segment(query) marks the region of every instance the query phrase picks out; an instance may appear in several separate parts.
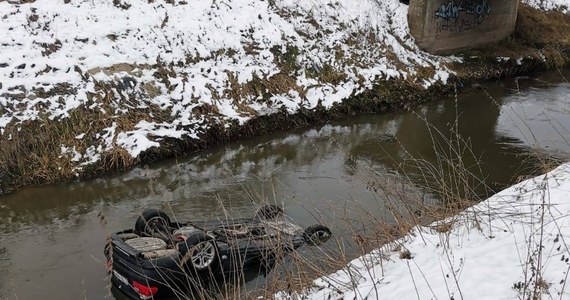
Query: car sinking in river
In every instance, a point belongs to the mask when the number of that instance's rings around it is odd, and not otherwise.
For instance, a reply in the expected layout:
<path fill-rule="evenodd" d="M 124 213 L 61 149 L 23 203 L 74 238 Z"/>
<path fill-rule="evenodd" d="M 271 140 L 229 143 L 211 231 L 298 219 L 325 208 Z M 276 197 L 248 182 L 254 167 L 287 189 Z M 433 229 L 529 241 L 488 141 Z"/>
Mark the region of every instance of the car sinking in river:
<path fill-rule="evenodd" d="M 174 295 L 181 296 L 199 287 L 207 286 L 207 282 L 257 268 L 258 273 L 269 270 L 277 260 L 304 245 L 319 245 L 327 241 L 331 236 L 330 229 L 320 224 L 313 225 L 303 229 L 288 218 L 280 207 L 273 205 L 267 205 L 260 208 L 253 217 L 199 222 L 188 222 L 180 223 L 172 220 L 165 212 L 154 209 L 144 211 L 137 219 L 133 228 L 112 234 L 105 248 L 105 254 L 112 284 L 125 294 L 134 299 L 156 299 Z"/>

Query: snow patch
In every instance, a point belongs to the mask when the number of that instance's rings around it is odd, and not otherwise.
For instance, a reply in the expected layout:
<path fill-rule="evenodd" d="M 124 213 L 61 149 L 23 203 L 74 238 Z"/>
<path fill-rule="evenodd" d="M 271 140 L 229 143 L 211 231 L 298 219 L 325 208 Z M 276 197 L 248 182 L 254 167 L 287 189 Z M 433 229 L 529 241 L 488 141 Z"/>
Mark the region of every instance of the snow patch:
<path fill-rule="evenodd" d="M 533 7 L 538 9 L 550 11 L 553 10 L 559 10 L 565 13 L 569 13 L 570 3 L 568 0 L 524 0 L 521 2 L 523 2 Z"/>
<path fill-rule="evenodd" d="M 436 84 L 446 84 L 452 74 L 445 64 L 452 62 L 461 62 L 461 58 L 435 56 L 419 50 L 410 34 L 407 22 L 408 7 L 397 0 L 314 0 L 310 1 L 292 0 L 259 1 L 255 0 L 227 0 L 222 2 L 188 1 L 172 4 L 161 2 L 131 1 L 128 10 L 115 6 L 112 1 L 94 0 L 90 1 L 72 1 L 66 4 L 44 1 L 15 5 L 4 1 L 0 2 L 0 37 L 0 96 L 0 134 L 9 126 L 21 126 L 22 122 L 40 119 L 59 120 L 67 118 L 74 112 L 91 112 L 104 119 L 116 121 L 111 127 L 74 133 L 81 142 L 88 135 L 98 145 L 84 145 L 83 160 L 93 162 L 114 147 L 122 147 L 135 158 L 150 147 L 158 147 L 165 137 L 178 139 L 197 138 L 214 124 L 228 126 L 235 123 L 242 124 L 253 118 L 283 110 L 292 113 L 321 106 L 326 109 L 371 89 L 384 80 L 401 79 L 428 88 Z M 435 69 L 432 78 L 416 78 L 418 67 Z M 129 124 L 138 124 L 133 128 L 116 123 L 122 118 L 129 118 Z M 276 79 L 278 75 L 294 79 L 284 84 Z M 269 92 L 266 82 L 271 81 L 278 89 Z"/>
<path fill-rule="evenodd" d="M 346 268 L 314 281 L 314 288 L 303 293 L 293 293 L 281 292 L 276 295 L 277 299 L 416 299 L 447 299 L 451 298 L 502 299 L 530 298 L 535 283 L 539 282 L 539 293 L 565 299 L 570 297 L 570 292 L 565 286 L 569 264 L 570 250 L 567 245 L 570 238 L 570 183 L 570 162 L 548 173 L 515 185 L 466 210 L 455 217 L 435 223 L 426 227 L 416 227 L 405 237 L 352 261 Z M 441 224 L 452 224 L 449 233 L 436 232 L 435 227 Z M 409 251 L 410 258 L 404 258 L 398 251 Z"/>

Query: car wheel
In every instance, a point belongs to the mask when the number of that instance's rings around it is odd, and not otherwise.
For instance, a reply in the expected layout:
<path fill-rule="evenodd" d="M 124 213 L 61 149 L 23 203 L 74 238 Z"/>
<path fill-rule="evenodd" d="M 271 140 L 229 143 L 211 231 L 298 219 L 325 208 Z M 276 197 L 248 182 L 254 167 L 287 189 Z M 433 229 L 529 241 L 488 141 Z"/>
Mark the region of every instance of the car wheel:
<path fill-rule="evenodd" d="M 332 233 L 330 229 L 323 225 L 318 224 L 310 226 L 305 230 L 303 236 L 306 242 L 310 245 L 320 245 L 324 243 L 329 240 L 332 235 Z"/>
<path fill-rule="evenodd" d="M 181 264 L 186 265 L 197 271 L 207 270 L 208 269 L 212 270 L 216 266 L 218 255 L 218 250 L 214 239 L 203 232 L 197 232 L 192 234 L 183 242 L 178 243 L 178 247 L 181 257 Z"/>
<path fill-rule="evenodd" d="M 256 218 L 260 219 L 271 220 L 276 218 L 284 214 L 284 213 L 283 209 L 278 206 L 274 205 L 265 205 L 258 209 L 258 210 L 255 215 Z"/>
<path fill-rule="evenodd" d="M 134 229 L 136 234 L 145 236 L 156 237 L 162 239 L 168 239 L 170 234 L 170 230 L 169 228 L 171 223 L 169 218 L 167 214 L 159 210 L 155 209 L 151 209 L 142 212 L 136 220 Z"/>

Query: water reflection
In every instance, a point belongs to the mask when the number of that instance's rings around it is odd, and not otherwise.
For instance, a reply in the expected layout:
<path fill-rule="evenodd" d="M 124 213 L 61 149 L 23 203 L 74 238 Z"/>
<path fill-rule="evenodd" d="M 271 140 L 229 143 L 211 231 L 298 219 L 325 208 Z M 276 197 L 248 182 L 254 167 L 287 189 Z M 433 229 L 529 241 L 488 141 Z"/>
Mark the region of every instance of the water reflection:
<path fill-rule="evenodd" d="M 561 85 L 552 86 L 546 90 L 533 87 L 523 93 L 519 92 L 505 98 L 497 123 L 497 130 L 498 135 L 511 137 L 517 142 L 533 147 L 542 149 L 553 155 L 561 157 L 566 157 L 570 151 L 570 84 L 559 84 Z"/>
<path fill-rule="evenodd" d="M 554 74 L 546 74 L 541 80 L 522 78 L 487 85 L 487 92 L 475 90 L 463 93 L 458 100 L 448 99 L 427 104 L 409 112 L 359 116 L 319 127 L 282 132 L 220 147 L 182 159 L 139 167 L 127 173 L 81 182 L 29 188 L 0 198 L 0 269 L 0 299 L 49 299 L 80 298 L 98 299 L 105 295 L 105 270 L 102 266 L 102 246 L 109 231 L 131 227 L 138 213 L 146 208 L 153 207 L 176 213 L 186 220 L 220 218 L 228 211 L 233 216 L 249 216 L 253 214 L 252 204 L 264 201 L 282 203 L 290 216 L 304 225 L 312 224 L 316 218 L 331 224 L 337 237 L 351 232 L 339 219 L 358 219 L 371 214 L 379 218 L 390 218 L 383 205 L 382 196 L 370 191 L 366 177 L 369 171 L 388 179 L 397 170 L 404 169 L 417 184 L 425 184 L 421 176 L 405 162 L 412 156 L 434 162 L 439 158 L 433 147 L 434 140 L 446 149 L 445 141 L 458 136 L 469 145 L 472 153 L 464 156 L 465 164 L 474 168 L 485 178 L 485 185 L 478 186 L 477 193 L 486 195 L 513 182 L 517 176 L 529 174 L 538 164 L 536 157 L 529 149 L 536 145 L 544 146 L 548 154 L 567 159 L 570 153 L 568 108 L 570 85 Z M 396 181 L 388 181 L 393 185 L 401 184 L 403 189 L 414 189 Z"/>

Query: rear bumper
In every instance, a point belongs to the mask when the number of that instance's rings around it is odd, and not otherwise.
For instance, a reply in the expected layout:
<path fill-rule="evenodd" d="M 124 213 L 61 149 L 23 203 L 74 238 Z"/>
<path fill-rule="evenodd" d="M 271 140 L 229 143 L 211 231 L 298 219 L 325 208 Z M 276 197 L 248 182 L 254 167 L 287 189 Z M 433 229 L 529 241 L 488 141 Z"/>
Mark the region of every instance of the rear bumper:
<path fill-rule="evenodd" d="M 111 278 L 112 284 L 125 294 L 135 299 L 149 299 L 151 298 L 142 296 L 133 288 L 133 281 L 143 284 L 150 287 L 155 287 L 159 289 L 153 297 L 158 298 L 175 294 L 178 292 L 184 293 L 187 285 L 180 280 L 186 276 L 181 272 L 177 266 L 162 266 L 158 265 L 149 267 L 144 265 L 149 261 L 137 261 L 139 262 L 126 261 L 114 255 Z"/>
<path fill-rule="evenodd" d="M 111 281 L 114 286 L 130 297 L 136 299 L 148 299 L 152 298 L 139 295 L 133 286 L 133 280 L 149 287 L 156 287 L 158 290 L 154 297 L 158 298 L 175 294 L 179 291 L 183 293 L 188 284 L 183 282 L 186 276 L 179 263 L 178 257 L 163 257 L 156 259 L 143 259 L 141 253 L 135 250 L 118 237 L 118 235 L 112 235 L 112 242 L 111 253 L 107 253 L 107 257 L 112 256 L 112 264 L 110 269 L 111 275 Z"/>

